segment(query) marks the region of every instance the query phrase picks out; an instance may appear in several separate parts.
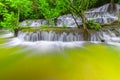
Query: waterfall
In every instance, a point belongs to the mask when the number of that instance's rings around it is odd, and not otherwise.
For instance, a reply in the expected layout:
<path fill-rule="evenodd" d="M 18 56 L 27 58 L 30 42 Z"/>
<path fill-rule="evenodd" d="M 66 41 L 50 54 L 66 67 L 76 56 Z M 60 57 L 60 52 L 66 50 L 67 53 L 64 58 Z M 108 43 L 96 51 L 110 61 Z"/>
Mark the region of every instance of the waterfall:
<path fill-rule="evenodd" d="M 96 20 L 97 23 L 99 23 L 103 24 L 112 22 L 116 20 L 118 20 L 118 12 L 120 8 L 120 5 L 119 4 L 115 4 L 115 10 L 113 11 L 110 10 L 110 4 L 106 4 L 100 7 L 96 8 L 86 11 L 85 16 L 86 14 L 87 19 L 89 20 L 93 19 Z M 63 15 L 57 18 L 56 25 L 54 24 L 49 23 L 49 21 L 41 19 L 37 20 L 26 20 L 20 23 L 20 26 L 24 26 L 37 27 L 44 26 L 42 25 L 55 26 L 62 27 L 64 25 L 67 27 L 77 27 L 77 25 L 76 25 L 74 20 L 71 14 L 65 14 L 67 15 Z M 82 23 L 81 18 L 77 16 L 74 16 L 76 19 L 79 25 L 83 24 Z"/>
<path fill-rule="evenodd" d="M 40 27 L 42 25 L 48 25 L 50 23 L 46 20 L 40 19 L 38 20 L 26 20 L 20 23 L 19 26 L 23 26 L 34 27 Z"/>
<path fill-rule="evenodd" d="M 118 12 L 120 8 L 120 5 L 119 4 L 115 4 L 115 9 L 113 12 L 110 8 L 110 4 L 106 4 L 98 8 L 92 9 L 86 12 L 87 14 L 86 18 L 87 17 L 89 19 L 94 19 L 99 23 L 104 23 L 102 24 L 107 23 L 108 23 L 112 22 L 116 20 L 118 20 Z"/>
<path fill-rule="evenodd" d="M 26 32 L 19 31 L 18 36 L 19 39 L 26 41 L 34 41 L 32 42 L 37 41 L 44 41 L 42 40 L 47 41 L 62 41 L 66 42 L 77 41 L 83 41 L 83 37 L 82 34 L 76 33 L 77 32 L 69 33 L 65 32 L 59 33 L 54 32 L 56 31 L 45 31 L 31 32 L 30 33 Z"/>
<path fill-rule="evenodd" d="M 35 32 L 25 32 L 19 31 L 18 36 L 18 38 L 24 41 L 32 41 L 30 42 L 39 41 L 60 41 L 67 42 L 80 41 L 84 41 L 83 31 L 81 30 L 76 31 L 76 30 L 73 29 L 73 31 L 67 31 L 69 30 L 63 31 L 56 31 L 58 32 L 54 31 L 45 31 L 43 30 Z M 97 31 L 95 30 L 89 30 L 89 41 L 94 41 L 105 42 L 109 41 L 116 42 L 120 42 L 120 35 L 119 37 L 120 33 L 120 28 L 118 27 L 111 27 L 107 28 L 104 28 Z"/>
<path fill-rule="evenodd" d="M 26 41 L 33 41 L 31 42 L 38 41 L 61 41 L 65 42 L 80 41 L 84 41 L 83 32 L 78 32 L 74 31 L 70 32 L 62 31 L 63 32 L 50 31 L 46 31 L 42 30 L 44 31 L 30 32 L 25 32 L 19 31 L 18 36 L 19 39 Z M 119 4 L 115 4 L 115 10 L 112 12 L 111 13 L 110 4 L 106 4 L 102 6 L 97 8 L 91 9 L 85 12 L 85 16 L 86 16 L 88 20 L 95 19 L 96 21 L 96 23 L 100 23 L 103 24 L 112 22 L 116 20 L 118 20 L 118 12 L 120 8 L 120 5 Z M 120 29 L 118 28 L 111 28 L 109 29 L 102 29 L 98 31 L 90 31 L 89 34 L 89 39 L 87 40 L 92 41 L 100 41 L 105 42 L 107 41 L 120 42 L 120 38 L 119 37 L 120 33 Z M 64 25 L 68 27 L 75 27 L 77 26 L 74 21 L 74 19 L 73 19 L 71 14 L 65 14 L 67 15 L 63 15 L 57 18 L 56 24 L 58 27 L 62 27 Z M 40 27 L 42 25 L 55 26 L 55 24 L 50 24 L 49 21 L 45 20 L 26 20 L 22 22 L 21 25 L 26 26 L 36 27 Z M 76 20 L 81 26 L 82 22 L 80 18 L 81 17 L 73 16 L 77 19 Z"/>

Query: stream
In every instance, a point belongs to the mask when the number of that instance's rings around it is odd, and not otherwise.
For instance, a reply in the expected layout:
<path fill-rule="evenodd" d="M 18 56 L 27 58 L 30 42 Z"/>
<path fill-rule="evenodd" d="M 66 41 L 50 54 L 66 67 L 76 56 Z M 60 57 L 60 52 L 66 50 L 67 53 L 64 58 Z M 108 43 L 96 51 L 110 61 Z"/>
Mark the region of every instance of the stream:
<path fill-rule="evenodd" d="M 120 33 L 116 33 L 113 29 L 112 31 L 108 30 L 109 31 L 104 30 L 107 32 L 102 32 L 101 30 L 96 32 L 93 32 L 95 33 L 91 35 L 93 36 L 91 36 L 89 41 L 79 40 L 75 39 L 77 40 L 73 39 L 78 36 L 76 36 L 71 34 L 72 35 L 66 35 L 65 37 L 60 37 L 64 39 L 58 40 L 52 40 L 52 36 L 53 34 L 50 35 L 48 32 L 48 35 L 44 34 L 43 33 L 43 37 L 47 37 L 42 39 L 44 40 L 37 40 L 33 41 L 35 40 L 33 39 L 26 40 L 26 35 L 25 33 L 21 34 L 23 33 L 19 34 L 19 36 L 18 37 L 14 37 L 13 35 L 14 34 L 6 30 L 0 30 L 0 37 L 1 39 L 5 39 L 5 42 L 1 43 L 1 45 L 8 47 L 17 47 L 15 46 L 23 47 L 25 50 L 25 48 L 29 50 L 37 50 L 39 53 L 39 51 L 42 52 L 46 52 L 59 51 L 67 49 L 81 48 L 85 48 L 86 45 L 90 45 L 97 44 L 95 45 L 99 44 L 98 45 L 100 44 L 113 47 L 119 48 L 120 46 L 120 40 L 119 36 L 115 36 Z M 32 38 L 36 38 L 35 37 L 31 37 L 31 36 L 33 34 L 30 33 L 31 35 L 28 35 Z M 101 39 L 105 41 L 103 42 L 101 42 Z M 71 37 L 67 39 L 65 38 L 68 37 Z M 66 39 L 67 40 L 67 41 L 62 41 L 64 40 Z M 62 35 L 64 36 L 64 34 L 60 34 Z M 36 33 L 32 33 L 34 34 Z M 36 34 L 38 34 L 37 32 Z M 54 35 L 53 37 L 55 37 Z"/>
<path fill-rule="evenodd" d="M 49 31 L 42 30 L 34 32 L 20 31 L 19 30 L 18 36 L 14 38 L 13 33 L 12 33 L 7 30 L 2 29 L 1 31 L 0 29 L 0 80 L 120 80 L 120 26 L 112 26 L 108 28 L 103 28 L 99 30 L 95 31 L 96 30 L 90 30 L 89 33 L 89 37 L 88 41 L 84 41 L 83 38 L 83 33 L 79 31 L 69 32 L 64 31 L 60 32 L 57 32 L 53 30 Z M 87 19 L 96 19 L 97 23 L 101 23 L 102 24 L 110 22 L 112 22 L 118 19 L 118 10 L 120 9 L 120 5 L 116 4 L 116 11 L 110 11 L 110 7 L 109 9 L 110 4 L 106 4 L 98 8 L 92 9 L 86 12 Z M 74 29 L 76 26 L 70 14 L 66 14 L 66 15 L 61 16 L 58 18 L 57 25 L 59 27 L 65 25 Z M 45 20 L 27 20 L 23 21 L 20 25 L 25 26 L 35 27 L 39 27 L 45 25 L 54 26 L 54 24 L 48 24 L 49 22 Z M 82 20 L 78 17 L 76 17 L 80 25 Z"/>
<path fill-rule="evenodd" d="M 53 41 L 37 41 L 33 42 L 27 41 L 23 41 L 18 38 L 13 37 L 13 34 L 8 31 L 4 30 L 0 31 L 0 80 L 104 80 L 119 80 L 120 68 L 120 57 L 119 42 L 116 42 L 111 45 L 108 41 L 109 44 L 106 43 L 86 41 L 71 42 Z"/>

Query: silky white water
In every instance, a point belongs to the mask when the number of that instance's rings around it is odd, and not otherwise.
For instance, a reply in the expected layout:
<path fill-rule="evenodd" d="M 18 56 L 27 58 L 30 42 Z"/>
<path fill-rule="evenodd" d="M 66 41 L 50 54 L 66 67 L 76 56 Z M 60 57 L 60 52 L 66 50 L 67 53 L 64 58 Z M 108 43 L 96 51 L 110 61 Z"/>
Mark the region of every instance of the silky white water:
<path fill-rule="evenodd" d="M 8 42 L 4 45 L 15 46 L 19 46 L 17 45 L 24 46 L 28 46 L 35 49 L 46 50 L 60 50 L 65 48 L 76 47 L 83 47 L 84 44 L 89 43 L 101 43 L 113 45 L 118 46 L 120 46 L 120 29 L 118 28 L 110 28 L 108 29 L 102 29 L 98 31 L 92 31 L 90 32 L 88 41 L 84 41 L 83 33 L 73 32 L 69 32 L 69 33 L 64 31 L 60 33 L 58 33 L 54 31 L 45 31 L 29 32 L 25 32 L 19 31 L 18 36 L 19 37 L 14 38 L 10 38 L 9 42 Z M 115 7 L 116 9 L 114 11 L 110 10 L 110 4 L 106 4 L 98 8 L 96 8 L 86 11 L 86 16 L 88 20 L 90 20 L 95 19 L 97 23 L 102 23 L 100 24 L 108 23 L 112 22 L 118 19 L 118 12 L 120 8 L 120 5 L 116 4 L 115 3 Z M 56 26 L 61 27 L 64 25 L 68 27 L 76 27 L 76 25 L 73 18 L 72 18 L 71 14 L 67 14 L 62 16 L 61 16 L 57 18 L 57 24 Z M 22 24 L 19 25 L 23 26 L 38 27 L 47 25 L 51 26 L 55 26 L 55 25 L 56 24 L 51 24 L 46 20 L 41 19 L 39 20 L 26 20 L 20 23 Z M 8 33 L 0 36 L 1 38 L 12 37 L 13 35 L 12 33 Z M 75 16 L 76 19 L 80 26 L 82 23 L 80 17 Z"/>
<path fill-rule="evenodd" d="M 85 12 L 85 14 L 88 20 L 94 20 L 92 19 L 96 20 L 97 23 L 101 23 L 101 24 L 113 22 L 113 21 L 118 20 L 118 12 L 120 8 L 120 5 L 119 4 L 115 4 L 115 9 L 114 11 L 110 9 L 110 4 L 106 4 L 100 7 L 89 10 Z M 67 27 L 77 27 L 77 25 L 76 25 L 74 20 L 71 14 L 65 14 L 67 15 L 63 15 L 59 17 L 58 16 L 56 23 L 57 24 L 56 26 L 53 22 L 52 25 L 49 21 L 41 19 L 37 20 L 26 20 L 20 23 L 22 24 L 19 25 L 23 26 L 38 27 L 44 26 L 46 25 L 51 26 L 55 26 L 62 27 L 64 25 Z M 77 19 L 76 20 L 80 26 L 82 23 L 81 18 L 78 16 L 73 16 Z"/>

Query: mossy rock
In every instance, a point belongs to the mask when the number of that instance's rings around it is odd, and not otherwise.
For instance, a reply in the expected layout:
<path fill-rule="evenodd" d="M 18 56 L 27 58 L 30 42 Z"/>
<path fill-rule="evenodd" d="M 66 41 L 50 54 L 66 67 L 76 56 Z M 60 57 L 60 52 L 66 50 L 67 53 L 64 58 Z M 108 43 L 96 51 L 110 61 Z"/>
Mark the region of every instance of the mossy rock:
<path fill-rule="evenodd" d="M 24 32 L 29 32 L 27 33 L 32 32 L 45 31 L 49 31 L 47 32 L 51 31 L 55 31 L 57 33 L 67 32 L 66 33 L 72 32 L 76 32 L 81 33 L 83 31 L 81 27 L 81 29 L 68 27 L 68 28 L 54 27 L 46 27 L 42 28 L 36 27 L 24 27 L 26 28 L 21 28 L 21 31 Z"/>

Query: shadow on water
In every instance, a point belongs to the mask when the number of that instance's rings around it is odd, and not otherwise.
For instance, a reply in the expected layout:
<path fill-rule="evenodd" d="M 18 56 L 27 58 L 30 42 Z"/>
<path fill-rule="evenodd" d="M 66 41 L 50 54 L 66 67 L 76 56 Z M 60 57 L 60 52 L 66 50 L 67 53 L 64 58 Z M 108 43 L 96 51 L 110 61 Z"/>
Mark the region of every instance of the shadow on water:
<path fill-rule="evenodd" d="M 47 51 L 50 53 L 43 53 L 34 49 L 34 51 L 27 49 L 24 48 L 26 47 L 17 46 L 9 47 L 1 45 L 1 44 L 6 43 L 7 39 L 5 38 L 0 38 L 0 80 L 120 80 L 119 73 L 120 75 L 120 51 L 113 46 L 109 46 L 102 44 L 87 44 L 83 47 L 85 48 L 72 48 L 59 51 L 51 52 Z"/>

